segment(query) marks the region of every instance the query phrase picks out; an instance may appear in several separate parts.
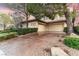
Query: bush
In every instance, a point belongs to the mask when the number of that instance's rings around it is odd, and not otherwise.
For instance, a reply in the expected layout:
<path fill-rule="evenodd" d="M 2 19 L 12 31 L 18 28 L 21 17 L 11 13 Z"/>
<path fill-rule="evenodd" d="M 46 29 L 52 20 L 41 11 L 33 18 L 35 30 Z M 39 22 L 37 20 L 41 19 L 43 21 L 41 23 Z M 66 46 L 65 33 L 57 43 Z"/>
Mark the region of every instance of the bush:
<path fill-rule="evenodd" d="M 17 32 L 18 35 L 23 35 L 28 33 L 37 32 L 37 28 L 17 28 L 19 29 L 12 28 L 14 29 L 9 29 L 2 31 L 0 31 L 0 33 L 8 33 L 13 32 Z"/>
<path fill-rule="evenodd" d="M 3 31 L 0 31 L 0 41 L 6 40 L 17 36 L 18 35 L 23 35 L 28 33 L 37 32 L 37 28 L 20 28 L 16 29 L 7 29 Z"/>
<path fill-rule="evenodd" d="M 75 26 L 77 27 L 74 27 L 74 32 L 77 34 L 79 34 L 79 26 Z"/>
<path fill-rule="evenodd" d="M 20 35 L 23 35 L 28 33 L 37 32 L 37 28 L 19 28 L 17 29 L 12 29 L 9 31 L 13 32 L 17 32 L 19 36 Z"/>
<path fill-rule="evenodd" d="M 12 32 L 8 33 L 1 33 L 0 36 L 0 41 L 6 40 L 12 38 L 16 37 L 17 35 L 17 33 L 15 32 Z"/>
<path fill-rule="evenodd" d="M 76 26 L 73 28 L 74 32 L 74 33 L 79 34 L 79 26 Z M 67 27 L 65 27 L 64 30 L 64 32 L 68 33 L 67 32 Z"/>
<path fill-rule="evenodd" d="M 72 48 L 77 49 L 79 50 L 79 38 L 71 37 L 65 37 L 64 42 L 64 44 Z"/>
<path fill-rule="evenodd" d="M 67 27 L 65 27 L 64 29 L 65 30 L 63 31 L 67 33 Z"/>

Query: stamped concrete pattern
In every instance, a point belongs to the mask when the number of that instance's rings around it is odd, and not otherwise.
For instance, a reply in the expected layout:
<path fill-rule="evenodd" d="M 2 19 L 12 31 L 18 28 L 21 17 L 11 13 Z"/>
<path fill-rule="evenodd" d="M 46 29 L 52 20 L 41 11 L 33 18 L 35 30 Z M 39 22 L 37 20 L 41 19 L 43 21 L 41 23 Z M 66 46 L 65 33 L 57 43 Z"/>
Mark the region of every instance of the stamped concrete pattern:
<path fill-rule="evenodd" d="M 57 46 L 64 50 L 68 55 L 74 55 L 79 56 L 79 50 L 76 50 L 68 47 L 63 44 L 63 36 L 61 36 L 65 34 L 61 33 L 50 33 L 40 34 L 40 35 L 37 33 L 29 33 L 31 34 L 22 35 L 18 37 L 7 40 L 6 41 L 0 42 L 0 50 L 3 51 L 6 56 L 50 56 L 51 55 L 50 51 L 51 47 Z"/>

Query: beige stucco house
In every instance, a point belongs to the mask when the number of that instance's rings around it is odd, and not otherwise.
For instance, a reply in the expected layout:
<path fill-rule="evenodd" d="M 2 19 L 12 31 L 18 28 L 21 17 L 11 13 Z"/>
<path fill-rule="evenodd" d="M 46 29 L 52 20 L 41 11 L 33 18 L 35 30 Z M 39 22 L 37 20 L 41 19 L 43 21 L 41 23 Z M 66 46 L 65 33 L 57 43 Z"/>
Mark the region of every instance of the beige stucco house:
<path fill-rule="evenodd" d="M 66 25 L 66 21 L 65 23 L 66 20 L 64 16 L 60 17 L 57 15 L 56 16 L 54 20 L 52 20 L 48 18 L 42 18 L 40 22 L 37 21 L 34 16 L 30 15 L 28 19 L 28 27 L 31 28 L 38 28 L 38 32 L 42 32 L 43 30 L 43 32 L 48 31 L 63 31 L 63 30 Z M 5 14 L 9 14 L 8 15 L 13 13 L 14 11 L 8 8 L 2 8 L 1 7 L 0 12 L 4 12 Z M 25 17 L 22 21 L 23 25 L 23 28 L 26 28 L 26 22 Z M 3 27 L 1 24 L 0 27 Z M 2 30 L 4 28 L 0 28 Z M 2 23 L 1 21 L 0 23 Z"/>
<path fill-rule="evenodd" d="M 34 16 L 30 15 L 28 18 L 28 28 L 38 28 L 38 22 L 35 18 Z M 23 28 L 26 28 L 26 20 L 25 18 L 22 22 L 23 26 Z"/>
<path fill-rule="evenodd" d="M 41 22 L 38 22 L 38 32 L 45 31 L 52 31 L 53 32 L 58 31 L 63 32 L 64 28 L 65 26 L 66 28 L 66 20 L 64 16 L 60 17 L 57 15 L 56 16 L 54 20 L 47 19 L 49 20 L 41 20 Z"/>
<path fill-rule="evenodd" d="M 61 31 L 61 33 L 64 29 L 65 24 L 65 20 L 57 20 L 59 21 L 54 21 L 42 23 L 38 23 L 38 32 L 45 31 Z"/>
<path fill-rule="evenodd" d="M 31 28 L 38 28 L 38 32 L 46 32 L 51 31 L 49 32 L 53 31 L 51 32 L 55 31 L 54 32 L 56 31 L 63 32 L 64 28 L 65 26 L 66 28 L 66 20 L 64 16 L 61 17 L 57 15 L 56 16 L 54 20 L 52 20 L 48 18 L 43 18 L 38 22 L 32 15 L 30 19 L 29 17 L 28 23 L 28 27 Z"/>

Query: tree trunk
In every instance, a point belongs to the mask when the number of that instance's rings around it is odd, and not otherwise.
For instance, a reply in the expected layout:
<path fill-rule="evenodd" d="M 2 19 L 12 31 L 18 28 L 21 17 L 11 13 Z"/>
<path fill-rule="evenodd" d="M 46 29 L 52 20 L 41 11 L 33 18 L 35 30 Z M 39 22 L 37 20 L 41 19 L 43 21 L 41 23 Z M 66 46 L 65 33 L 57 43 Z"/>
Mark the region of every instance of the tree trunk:
<path fill-rule="evenodd" d="M 24 4 L 24 10 L 26 17 L 26 26 L 28 29 L 28 13 L 27 8 L 27 4 Z"/>
<path fill-rule="evenodd" d="M 67 34 L 70 35 L 71 35 L 72 32 L 73 34 L 73 26 L 72 19 L 70 17 L 70 13 L 67 11 L 65 14 L 67 26 Z"/>
<path fill-rule="evenodd" d="M 74 33 L 74 28 L 75 16 L 72 21 L 73 25 L 73 31 Z"/>
<path fill-rule="evenodd" d="M 72 32 L 73 34 L 73 26 L 72 22 L 67 19 L 67 23 L 68 33 L 69 36 Z"/>
<path fill-rule="evenodd" d="M 4 31 L 6 29 L 6 25 L 4 23 Z"/>
<path fill-rule="evenodd" d="M 26 26 L 28 29 L 28 15 L 26 13 Z"/>
<path fill-rule="evenodd" d="M 22 23 L 18 24 L 20 25 L 20 28 L 22 28 Z"/>
<path fill-rule="evenodd" d="M 24 27 L 22 25 L 22 18 L 19 24 L 20 26 L 20 28 Z"/>

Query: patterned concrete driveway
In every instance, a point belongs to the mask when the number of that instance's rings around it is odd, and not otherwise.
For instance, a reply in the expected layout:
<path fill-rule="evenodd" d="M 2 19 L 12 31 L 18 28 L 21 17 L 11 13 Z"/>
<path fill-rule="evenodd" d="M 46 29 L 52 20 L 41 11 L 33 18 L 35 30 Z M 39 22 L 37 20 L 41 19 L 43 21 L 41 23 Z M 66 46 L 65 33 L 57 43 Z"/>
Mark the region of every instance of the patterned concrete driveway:
<path fill-rule="evenodd" d="M 60 33 L 47 33 L 39 35 L 38 33 L 29 33 L 31 34 L 22 35 L 18 37 L 10 39 L 11 40 L 5 40 L 7 41 L 0 42 L 0 50 L 2 50 L 6 56 L 50 56 L 51 55 L 50 52 L 50 48 L 54 46 L 59 46 L 63 49 L 69 50 L 70 48 L 66 47 L 63 43 L 62 40 L 63 42 L 63 38 L 62 35 L 64 34 Z M 75 55 L 70 52 L 73 52 L 71 50 L 69 51 L 70 53 L 70 54 Z"/>

